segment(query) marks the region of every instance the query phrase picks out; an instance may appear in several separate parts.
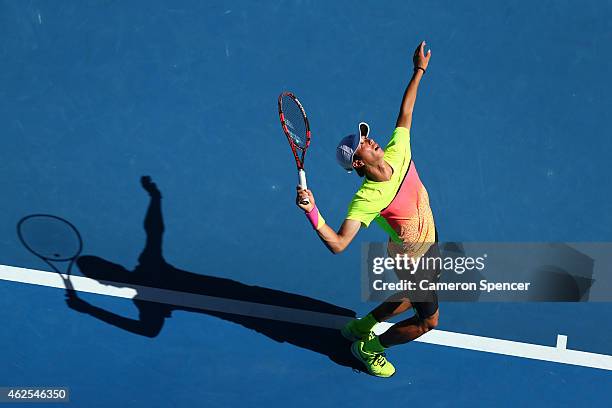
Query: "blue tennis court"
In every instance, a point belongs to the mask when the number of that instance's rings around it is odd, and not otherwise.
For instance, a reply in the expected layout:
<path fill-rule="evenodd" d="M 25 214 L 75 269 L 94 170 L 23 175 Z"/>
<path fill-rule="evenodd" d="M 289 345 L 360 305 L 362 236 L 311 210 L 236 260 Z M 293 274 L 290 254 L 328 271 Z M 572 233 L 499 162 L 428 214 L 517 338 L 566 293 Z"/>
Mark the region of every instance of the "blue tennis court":
<path fill-rule="evenodd" d="M 328 223 L 338 229 L 360 180 L 336 166 L 334 154 L 338 140 L 365 119 L 377 140 L 386 143 L 392 133 L 402 95 L 412 72 L 413 48 L 424 38 L 433 55 L 420 86 L 411 131 L 412 154 L 428 192 L 441 241 L 522 242 L 609 242 L 611 237 L 609 162 L 612 128 L 608 119 L 612 81 L 612 5 L 608 2 L 426 2 L 222 1 L 218 2 L 0 1 L 0 111 L 1 135 L 0 296 L 2 321 L 0 387 L 69 387 L 71 406 L 285 406 L 391 405 L 442 406 L 605 406 L 612 383 L 609 369 L 612 352 L 611 303 L 490 303 L 442 302 L 439 325 L 429 339 L 391 348 L 387 355 L 399 371 L 389 380 L 365 374 L 336 328 L 349 318 L 364 315 L 375 305 L 361 300 L 361 243 L 387 240 L 384 232 L 375 226 L 363 230 L 344 253 L 334 256 L 323 246 L 295 203 L 296 168 L 279 124 L 276 100 L 283 89 L 297 93 L 308 111 L 313 135 L 306 162 L 309 184 Z M 50 214 L 70 221 L 80 233 L 84 248 L 72 272 L 80 303 L 69 308 L 60 276 L 23 246 L 17 234 L 17 222 L 31 214 Z M 558 348 L 587 353 L 591 366 L 554 362 Z M 511 355 L 518 350 L 543 350 L 541 359 Z M 142 176 L 150 176 L 161 198 L 143 186 Z"/>

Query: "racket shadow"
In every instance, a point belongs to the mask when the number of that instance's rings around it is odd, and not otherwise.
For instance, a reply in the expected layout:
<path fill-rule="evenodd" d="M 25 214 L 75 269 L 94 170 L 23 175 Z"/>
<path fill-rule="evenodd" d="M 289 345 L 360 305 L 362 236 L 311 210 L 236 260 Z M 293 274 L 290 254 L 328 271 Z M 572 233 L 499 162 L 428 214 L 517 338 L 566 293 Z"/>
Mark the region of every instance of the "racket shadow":
<path fill-rule="evenodd" d="M 145 247 L 139 257 L 139 263 L 133 271 L 99 257 L 88 255 L 78 257 L 77 266 L 86 277 L 100 281 L 104 284 L 119 287 L 134 287 L 138 294 L 132 299 L 139 312 L 138 319 L 128 318 L 103 309 L 89 303 L 77 296 L 72 297 L 66 301 L 70 307 L 114 326 L 135 334 L 153 338 L 161 332 L 165 321 L 175 310 L 211 315 L 255 331 L 277 342 L 285 342 L 324 355 L 337 364 L 363 372 L 361 363 L 354 359 L 350 351 L 350 343 L 342 337 L 337 327 L 342 322 L 356 316 L 354 311 L 323 301 L 301 295 L 263 287 L 248 285 L 234 280 L 181 270 L 167 263 L 162 254 L 162 241 L 164 226 L 161 208 L 161 194 L 149 177 L 143 177 L 141 181 L 143 187 L 151 196 L 144 223 L 147 238 Z M 146 288 L 156 288 L 224 299 L 232 305 L 231 312 L 220 310 L 217 302 L 214 308 L 200 305 L 196 308 L 167 303 L 151 301 L 151 293 L 146 293 Z M 304 320 L 276 319 L 274 310 L 294 310 L 303 317 L 312 314 L 312 324 L 304 324 Z M 337 316 L 338 323 L 331 327 L 319 327 L 317 317 L 321 314 Z M 270 310 L 265 317 L 253 315 L 252 311 L 254 303 Z"/>

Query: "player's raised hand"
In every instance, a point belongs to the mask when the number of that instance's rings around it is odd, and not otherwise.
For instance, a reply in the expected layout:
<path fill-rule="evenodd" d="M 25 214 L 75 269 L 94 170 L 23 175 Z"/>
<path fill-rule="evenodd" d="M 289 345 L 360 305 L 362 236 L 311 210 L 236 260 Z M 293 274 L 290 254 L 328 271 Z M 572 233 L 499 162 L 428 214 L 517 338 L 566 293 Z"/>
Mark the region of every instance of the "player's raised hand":
<path fill-rule="evenodd" d="M 310 212 L 314 208 L 315 204 L 314 196 L 311 191 L 307 189 L 303 189 L 298 185 L 296 188 L 297 192 L 296 201 L 296 205 L 306 212 Z M 310 202 L 307 204 L 302 204 L 302 202 L 306 197 Z"/>
<path fill-rule="evenodd" d="M 413 60 L 414 68 L 421 68 L 426 71 L 431 55 L 431 50 L 429 50 L 425 54 L 425 48 L 426 42 L 422 41 L 417 47 L 415 51 L 413 56 Z"/>
<path fill-rule="evenodd" d="M 145 190 L 149 193 L 151 197 L 161 198 L 161 194 L 155 183 L 152 180 L 150 176 L 142 176 L 141 179 L 141 184 Z"/>

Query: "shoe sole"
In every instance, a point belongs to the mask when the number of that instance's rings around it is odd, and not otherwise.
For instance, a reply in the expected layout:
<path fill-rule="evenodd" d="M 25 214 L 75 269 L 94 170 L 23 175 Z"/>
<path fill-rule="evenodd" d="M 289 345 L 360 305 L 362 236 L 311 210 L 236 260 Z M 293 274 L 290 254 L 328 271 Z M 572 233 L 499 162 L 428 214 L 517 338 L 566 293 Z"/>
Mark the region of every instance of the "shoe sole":
<path fill-rule="evenodd" d="M 385 376 L 377 375 L 373 373 L 370 371 L 360 355 L 358 348 L 358 344 L 356 340 L 351 346 L 351 352 L 355 358 L 359 361 L 365 366 L 368 373 L 373 376 L 380 378 L 388 378 L 392 377 L 395 373 L 395 372 L 389 376 Z"/>

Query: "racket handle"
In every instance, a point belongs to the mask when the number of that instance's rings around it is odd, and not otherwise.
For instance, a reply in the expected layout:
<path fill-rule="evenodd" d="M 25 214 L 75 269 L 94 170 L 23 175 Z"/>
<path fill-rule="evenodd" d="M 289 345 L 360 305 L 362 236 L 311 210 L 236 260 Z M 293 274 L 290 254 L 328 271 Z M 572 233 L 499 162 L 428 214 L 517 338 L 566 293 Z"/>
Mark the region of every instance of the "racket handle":
<path fill-rule="evenodd" d="M 301 169 L 298 171 L 299 179 L 299 184 L 302 189 L 307 189 L 306 175 L 305 170 Z M 308 198 L 305 198 L 300 201 L 300 204 L 305 205 L 311 204 Z"/>

